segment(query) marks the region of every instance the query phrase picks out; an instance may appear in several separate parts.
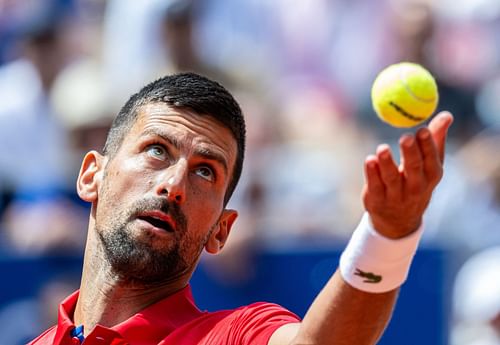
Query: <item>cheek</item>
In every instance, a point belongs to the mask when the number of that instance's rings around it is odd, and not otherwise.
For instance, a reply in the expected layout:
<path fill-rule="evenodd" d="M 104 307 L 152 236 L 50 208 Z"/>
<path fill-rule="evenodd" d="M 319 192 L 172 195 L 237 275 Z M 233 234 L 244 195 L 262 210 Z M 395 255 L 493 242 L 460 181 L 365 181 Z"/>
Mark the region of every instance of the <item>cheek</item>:
<path fill-rule="evenodd" d="M 208 223 L 213 224 L 218 217 L 222 210 L 223 204 L 221 198 L 212 191 L 206 191 L 199 189 L 193 189 L 189 194 L 185 204 L 186 209 L 192 210 L 200 220 L 204 220 L 208 225 Z"/>
<path fill-rule="evenodd" d="M 114 214 L 118 213 L 128 204 L 133 203 L 136 199 L 144 196 L 146 189 L 153 185 L 152 180 L 145 171 L 139 171 L 137 164 L 122 164 L 119 166 L 110 166 L 104 176 L 99 194 L 98 206 L 98 210 L 100 209 L 104 212 Z"/>
<path fill-rule="evenodd" d="M 187 232 L 179 242 L 179 250 L 180 254 L 189 265 L 195 264 L 204 248 L 210 232 L 214 224 L 198 224 L 196 225 L 192 224 Z M 196 226 L 200 226 L 200 228 L 196 228 Z"/>
<path fill-rule="evenodd" d="M 154 177 L 151 171 L 144 169 L 140 161 L 136 160 L 126 160 L 121 165 L 114 168 L 112 173 L 109 174 L 108 179 L 109 190 L 111 190 L 116 196 L 125 195 L 129 195 L 135 193 L 143 194 L 146 187 L 147 188 L 151 188 L 154 184 Z"/>
<path fill-rule="evenodd" d="M 181 208 L 186 216 L 188 223 L 187 236 L 192 240 L 196 238 L 196 244 L 204 241 L 218 220 L 222 211 L 222 204 L 209 195 L 192 193 L 191 198 L 187 198 L 186 203 Z"/>

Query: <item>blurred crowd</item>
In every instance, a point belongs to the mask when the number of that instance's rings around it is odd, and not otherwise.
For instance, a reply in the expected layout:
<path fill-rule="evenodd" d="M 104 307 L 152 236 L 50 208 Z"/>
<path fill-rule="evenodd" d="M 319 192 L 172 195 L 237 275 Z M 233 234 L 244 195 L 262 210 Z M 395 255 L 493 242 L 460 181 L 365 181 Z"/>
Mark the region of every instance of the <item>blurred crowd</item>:
<path fill-rule="evenodd" d="M 0 255 L 83 254 L 89 206 L 81 202 L 75 194 L 75 181 L 83 154 L 90 149 L 101 150 L 112 119 L 131 94 L 150 81 L 169 72 L 194 71 L 219 81 L 235 95 L 246 115 L 248 130 L 248 151 L 241 183 L 230 205 L 241 213 L 225 252 L 218 258 L 206 257 L 203 264 L 215 266 L 222 279 L 244 279 L 250 270 L 244 264 L 257 245 L 276 246 L 302 242 L 305 246 L 345 244 L 363 211 L 360 194 L 363 181 L 362 168 L 364 157 L 375 150 L 377 143 L 388 142 L 397 153 L 397 138 L 405 131 L 389 127 L 378 120 L 371 107 L 370 86 L 379 70 L 390 64 L 402 61 L 420 62 L 436 76 L 440 93 L 439 110 L 450 110 L 455 116 L 447 152 L 445 176 L 427 213 L 424 245 L 437 245 L 453 251 L 458 267 L 470 257 L 500 246 L 500 23 L 500 3 L 496 0 L 433 1 L 429 0 L 316 0 L 298 1 L 274 0 L 0 0 Z M 461 335 L 466 324 L 469 336 L 452 336 L 455 345 L 499 344 L 498 335 L 478 343 L 469 333 L 487 334 L 471 324 L 480 320 L 494 333 L 500 329 L 500 284 L 495 285 L 497 309 L 485 311 L 471 321 L 462 304 L 477 287 L 461 285 L 457 287 L 453 325 Z"/>

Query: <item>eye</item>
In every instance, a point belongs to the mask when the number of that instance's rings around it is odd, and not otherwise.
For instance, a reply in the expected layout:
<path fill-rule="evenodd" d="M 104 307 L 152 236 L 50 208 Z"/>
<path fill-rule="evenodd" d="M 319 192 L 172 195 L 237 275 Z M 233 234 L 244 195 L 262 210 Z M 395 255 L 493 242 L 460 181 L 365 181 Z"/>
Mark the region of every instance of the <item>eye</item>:
<path fill-rule="evenodd" d="M 165 148 L 161 145 L 157 144 L 154 144 L 147 146 L 146 151 L 148 155 L 156 159 L 162 160 L 166 160 L 167 158 L 167 152 Z"/>
<path fill-rule="evenodd" d="M 214 181 L 215 179 L 215 175 L 213 171 L 210 167 L 205 166 L 201 166 L 197 168 L 196 167 L 195 174 L 207 180 L 208 181 Z"/>

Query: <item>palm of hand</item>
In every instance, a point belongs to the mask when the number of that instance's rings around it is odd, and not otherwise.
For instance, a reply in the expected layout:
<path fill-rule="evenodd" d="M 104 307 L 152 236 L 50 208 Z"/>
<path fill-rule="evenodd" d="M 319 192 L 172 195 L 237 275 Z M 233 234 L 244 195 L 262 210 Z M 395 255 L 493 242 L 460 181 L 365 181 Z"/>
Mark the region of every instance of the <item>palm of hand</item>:
<path fill-rule="evenodd" d="M 376 230 L 381 234 L 390 238 L 398 238 L 403 237 L 418 229 L 422 221 L 423 214 L 429 203 L 434 189 L 442 177 L 444 153 L 447 131 L 453 120 L 452 114 L 443 111 L 431 121 L 428 127 L 420 128 L 415 135 L 406 134 L 401 137 L 399 143 L 402 158 L 399 166 L 395 163 L 388 145 L 383 144 L 378 147 L 375 155 L 368 156 L 365 162 L 365 183 L 362 195 L 364 205 Z"/>

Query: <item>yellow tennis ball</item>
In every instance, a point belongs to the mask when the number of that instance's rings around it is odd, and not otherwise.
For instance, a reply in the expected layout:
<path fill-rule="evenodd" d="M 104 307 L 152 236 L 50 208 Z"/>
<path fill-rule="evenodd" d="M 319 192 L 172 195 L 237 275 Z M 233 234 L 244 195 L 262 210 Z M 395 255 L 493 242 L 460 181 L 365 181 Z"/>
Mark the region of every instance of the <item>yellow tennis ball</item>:
<path fill-rule="evenodd" d="M 423 122 L 430 117 L 437 107 L 438 99 L 438 91 L 436 83 L 432 75 L 424 68 L 418 64 L 406 62 L 396 64 L 392 65 L 381 71 L 374 81 L 371 92 L 372 103 L 375 111 L 381 120 L 395 127 L 413 127 Z"/>

